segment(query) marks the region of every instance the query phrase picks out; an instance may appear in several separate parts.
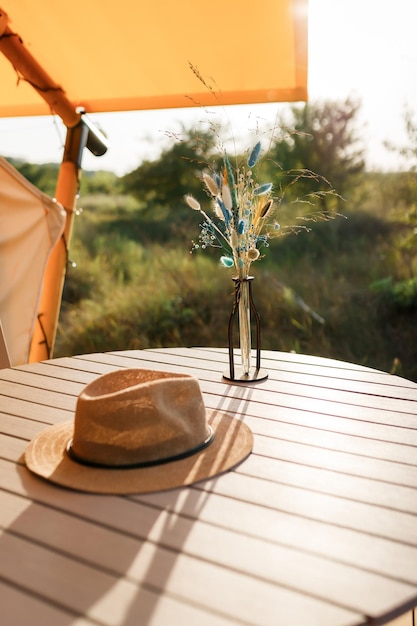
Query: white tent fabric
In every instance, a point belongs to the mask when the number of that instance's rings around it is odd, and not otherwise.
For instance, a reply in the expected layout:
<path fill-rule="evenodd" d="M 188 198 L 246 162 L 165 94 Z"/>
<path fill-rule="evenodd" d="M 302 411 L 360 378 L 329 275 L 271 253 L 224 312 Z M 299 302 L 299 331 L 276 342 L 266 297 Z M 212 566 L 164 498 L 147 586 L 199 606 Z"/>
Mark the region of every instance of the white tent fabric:
<path fill-rule="evenodd" d="M 63 233 L 66 216 L 63 206 L 40 191 L 28 181 L 4 159 L 0 156 L 0 320 L 11 365 L 19 365 L 27 362 L 31 340 L 37 317 L 45 268 L 49 255 Z"/>

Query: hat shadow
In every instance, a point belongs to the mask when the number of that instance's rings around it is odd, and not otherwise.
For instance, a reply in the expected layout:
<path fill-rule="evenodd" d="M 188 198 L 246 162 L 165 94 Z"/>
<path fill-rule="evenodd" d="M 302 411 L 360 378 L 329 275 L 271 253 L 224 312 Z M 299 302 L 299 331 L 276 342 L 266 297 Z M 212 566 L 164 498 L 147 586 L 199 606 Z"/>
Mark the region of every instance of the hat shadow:
<path fill-rule="evenodd" d="M 204 508 L 211 495 L 215 492 L 216 484 L 222 474 L 217 474 L 212 477 L 198 482 L 187 488 L 182 488 L 153 494 L 128 496 L 136 502 L 150 504 L 156 507 L 165 515 L 165 519 L 160 519 L 162 524 L 157 542 L 177 551 L 172 557 L 168 566 L 164 553 L 159 550 L 155 552 L 146 572 L 146 580 L 154 581 L 157 576 L 162 589 L 166 589 L 166 584 L 170 579 L 176 565 L 177 558 L 183 558 L 183 554 L 189 554 L 186 545 L 194 524 L 198 520 L 202 523 L 212 524 L 211 520 L 204 523 Z M 239 413 L 241 420 L 228 421 L 228 427 L 234 430 L 236 436 L 245 416 L 252 390 L 244 386 L 231 390 L 231 395 L 227 394 L 220 399 L 214 412 L 223 412 L 229 409 Z M 213 593 L 213 586 L 211 584 L 210 611 L 216 612 L 215 599 L 220 594 L 224 594 L 225 590 L 219 585 L 218 594 Z M 134 607 L 132 607 L 130 618 L 123 622 L 123 626 L 136 626 L 136 617 Z M 142 623 L 147 624 L 156 608 L 156 603 L 154 607 L 148 606 L 148 619 Z M 141 592 L 139 592 L 135 604 L 141 605 Z M 228 457 L 229 451 L 227 447 L 223 452 L 224 457 Z M 237 412 L 236 405 L 236 400 L 241 408 Z M 205 582 L 201 580 L 201 587 L 205 589 Z M 192 583 L 198 585 L 198 579 Z M 229 446 L 233 445 L 231 437 Z M 187 558 L 197 558 L 190 555 Z"/>
<path fill-rule="evenodd" d="M 13 581 L 14 587 L 0 589 L 3 626 L 25 624 L 29 613 L 32 623 L 52 622 L 56 626 L 70 626 L 77 617 L 85 615 L 107 624 L 108 611 L 112 613 L 112 620 L 121 626 L 135 626 L 148 624 L 157 610 L 166 616 L 165 623 L 169 622 L 168 612 L 188 606 L 175 597 L 184 593 L 176 570 L 189 559 L 197 559 L 185 547 L 195 523 L 202 515 L 206 503 L 215 488 L 217 477 L 202 481 L 196 485 L 148 495 L 116 496 L 86 494 L 61 488 L 34 476 L 22 465 L 16 465 L 20 488 L 9 494 L 9 518 L 0 541 L 0 551 L 6 564 L 7 580 Z M 220 400 L 216 411 L 226 411 L 228 402 L 234 413 L 238 402 L 240 417 L 245 416 L 248 390 L 235 389 Z M 239 422 L 234 422 L 232 428 L 239 428 Z"/>

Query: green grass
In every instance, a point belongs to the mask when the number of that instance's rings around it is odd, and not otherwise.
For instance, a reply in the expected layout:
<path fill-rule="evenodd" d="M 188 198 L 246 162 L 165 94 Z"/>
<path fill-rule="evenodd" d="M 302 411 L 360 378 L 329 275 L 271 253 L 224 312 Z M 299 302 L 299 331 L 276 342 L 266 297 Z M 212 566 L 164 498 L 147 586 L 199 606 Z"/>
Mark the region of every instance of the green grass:
<path fill-rule="evenodd" d="M 417 381 L 417 223 L 415 205 L 397 199 L 385 177 L 369 175 L 346 204 L 345 216 L 329 222 L 313 224 L 311 231 L 274 240 L 261 261 L 253 265 L 253 295 L 262 320 L 262 347 L 331 357 L 394 372 Z M 175 221 L 166 208 L 151 220 L 142 214 L 140 205 L 129 197 L 93 196 L 82 201 L 84 212 L 76 221 L 70 256 L 78 265 L 68 271 L 55 352 L 55 356 L 119 349 L 200 345 L 227 346 L 227 326 L 233 299 L 232 273 L 219 266 L 216 250 L 190 253 L 191 239 L 198 236 L 198 224 L 182 219 Z"/>

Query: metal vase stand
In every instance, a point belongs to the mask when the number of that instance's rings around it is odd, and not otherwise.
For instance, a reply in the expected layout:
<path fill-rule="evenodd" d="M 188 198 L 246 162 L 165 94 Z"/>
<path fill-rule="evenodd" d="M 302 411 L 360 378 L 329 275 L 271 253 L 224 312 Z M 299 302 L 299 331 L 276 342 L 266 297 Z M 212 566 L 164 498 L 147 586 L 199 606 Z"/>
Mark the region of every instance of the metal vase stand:
<path fill-rule="evenodd" d="M 248 276 L 244 278 L 234 277 L 232 279 L 235 284 L 234 300 L 228 326 L 229 367 L 229 369 L 223 373 L 223 378 L 229 381 L 244 382 L 255 382 L 268 379 L 268 372 L 261 368 L 261 340 L 260 317 L 257 311 L 252 297 L 251 284 L 254 276 Z M 235 367 L 234 358 L 233 330 L 235 321 L 239 310 L 239 304 L 241 293 L 241 287 L 243 282 L 248 282 L 248 289 L 250 308 L 255 323 L 256 337 L 256 365 L 251 367 L 247 373 L 240 367 Z"/>

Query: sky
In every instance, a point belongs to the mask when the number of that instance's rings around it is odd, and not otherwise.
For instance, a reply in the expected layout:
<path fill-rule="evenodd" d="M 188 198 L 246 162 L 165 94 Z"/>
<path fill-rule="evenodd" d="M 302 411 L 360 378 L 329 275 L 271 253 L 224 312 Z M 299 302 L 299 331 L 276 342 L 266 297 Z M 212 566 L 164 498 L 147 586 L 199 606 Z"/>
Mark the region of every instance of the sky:
<path fill-rule="evenodd" d="M 368 168 L 383 170 L 397 169 L 404 166 L 397 154 L 384 148 L 385 140 L 400 146 L 405 143 L 404 118 L 405 106 L 415 113 L 415 120 L 417 124 L 417 40 L 415 34 L 417 23 L 417 0 L 309 0 L 309 101 L 340 101 L 353 96 L 361 105 L 356 127 L 363 138 Z M 121 175 L 136 168 L 143 159 L 157 157 L 163 147 L 168 145 L 167 133 L 176 132 L 184 122 L 188 127 L 201 119 L 201 110 L 187 108 L 161 111 L 145 111 L 122 113 L 96 114 L 90 118 L 107 133 L 110 144 L 107 154 L 97 159 L 85 149 L 82 166 L 86 170 L 107 169 Z M 22 158 L 31 162 L 57 162 L 61 160 L 65 131 L 54 117 L 25 118 L 0 119 L 0 153 L 7 157 Z M 226 107 L 233 128 L 242 129 L 249 116 L 259 116 L 273 122 L 279 109 L 288 105 L 269 104 Z"/>

